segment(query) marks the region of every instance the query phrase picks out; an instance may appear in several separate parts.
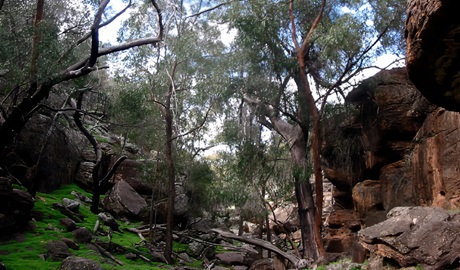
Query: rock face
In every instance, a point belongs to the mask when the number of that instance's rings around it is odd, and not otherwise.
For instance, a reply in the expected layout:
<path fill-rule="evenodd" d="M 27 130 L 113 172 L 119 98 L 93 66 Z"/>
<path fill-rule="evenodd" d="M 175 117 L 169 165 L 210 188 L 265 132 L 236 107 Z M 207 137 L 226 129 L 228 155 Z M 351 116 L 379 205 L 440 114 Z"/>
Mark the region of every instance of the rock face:
<path fill-rule="evenodd" d="M 58 188 L 63 184 L 68 184 L 72 183 L 77 172 L 80 154 L 77 145 L 81 143 L 83 139 L 78 132 L 70 129 L 64 125 L 65 121 L 53 121 L 51 116 L 40 114 L 36 114 L 26 125 L 15 141 L 10 151 L 5 158 L 9 171 L 29 190 L 33 190 L 43 192 L 49 192 Z"/>
<path fill-rule="evenodd" d="M 407 70 L 412 81 L 428 100 L 449 110 L 460 111 L 460 18 L 457 11 L 460 10 L 460 2 L 456 0 L 410 0 L 408 3 L 408 9 L 406 25 L 407 53 Z"/>
<path fill-rule="evenodd" d="M 452 213 L 440 208 L 418 207 L 398 207 L 391 210 L 386 221 L 362 230 L 358 233 L 361 243 L 373 253 L 383 257 L 390 258 L 398 262 L 403 267 L 420 264 L 426 269 L 445 269 L 460 266 L 460 224 L 460 212 Z"/>
<path fill-rule="evenodd" d="M 460 120 L 460 113 L 449 112 L 430 103 L 421 95 L 409 80 L 404 69 L 394 69 L 389 71 L 382 71 L 374 77 L 364 81 L 360 86 L 349 94 L 347 101 L 351 106 L 336 119 L 328 119 L 324 125 L 326 135 L 322 155 L 325 165 L 325 175 L 334 185 L 333 193 L 334 205 L 330 216 L 326 239 L 328 250 L 336 252 L 348 252 L 352 242 L 356 240 L 356 232 L 361 228 L 369 227 L 385 220 L 387 214 L 392 208 L 400 206 L 437 206 L 446 209 L 458 209 L 460 205 L 460 181 L 458 177 L 460 170 L 458 162 L 460 150 L 458 144 Z M 354 219 L 359 225 L 354 226 Z"/>

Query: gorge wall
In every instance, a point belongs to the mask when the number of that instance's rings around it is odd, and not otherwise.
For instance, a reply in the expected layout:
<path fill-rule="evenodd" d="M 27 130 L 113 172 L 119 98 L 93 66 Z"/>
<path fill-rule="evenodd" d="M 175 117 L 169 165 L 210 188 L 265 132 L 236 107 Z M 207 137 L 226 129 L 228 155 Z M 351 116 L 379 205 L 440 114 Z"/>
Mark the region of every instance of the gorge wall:
<path fill-rule="evenodd" d="M 337 116 L 329 118 L 324 125 L 324 142 L 322 152 L 325 176 L 334 184 L 334 208 L 329 219 L 329 226 L 326 239 L 330 251 L 343 252 L 353 250 L 353 245 L 356 240 L 354 232 L 378 223 L 386 219 L 386 214 L 395 206 L 438 206 L 447 209 L 460 209 L 460 167 L 458 163 L 460 151 L 460 113 L 451 112 L 432 104 L 426 100 L 410 81 L 404 68 L 397 68 L 392 70 L 382 71 L 373 77 L 366 80 L 347 96 L 347 109 Z"/>

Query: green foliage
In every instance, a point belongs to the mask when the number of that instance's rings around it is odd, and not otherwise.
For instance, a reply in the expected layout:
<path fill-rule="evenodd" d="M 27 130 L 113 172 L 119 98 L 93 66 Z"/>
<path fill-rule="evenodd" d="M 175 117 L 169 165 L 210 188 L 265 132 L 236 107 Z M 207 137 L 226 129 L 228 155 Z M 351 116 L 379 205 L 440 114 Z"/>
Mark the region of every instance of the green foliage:
<path fill-rule="evenodd" d="M 190 204 L 190 208 L 195 215 L 199 215 L 201 210 L 207 210 L 211 209 L 211 189 L 212 185 L 215 175 L 213 171 L 208 163 L 203 161 L 199 161 L 192 164 L 189 170 L 187 185 L 187 189 L 190 194 L 190 198 L 189 202 Z"/>

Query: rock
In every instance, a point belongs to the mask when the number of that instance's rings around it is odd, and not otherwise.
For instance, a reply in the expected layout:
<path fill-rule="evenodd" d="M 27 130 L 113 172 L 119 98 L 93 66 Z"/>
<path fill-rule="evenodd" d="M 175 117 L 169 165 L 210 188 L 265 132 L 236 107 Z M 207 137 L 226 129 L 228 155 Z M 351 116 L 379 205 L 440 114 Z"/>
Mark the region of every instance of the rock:
<path fill-rule="evenodd" d="M 211 269 L 214 270 L 232 270 L 230 268 L 219 266 L 215 266 Z"/>
<path fill-rule="evenodd" d="M 71 239 L 63 237 L 62 236 L 61 241 L 62 241 L 70 248 L 74 250 L 79 250 L 79 245 Z"/>
<path fill-rule="evenodd" d="M 125 253 L 125 258 L 131 260 L 135 260 L 139 257 L 135 254 L 133 253 L 127 253 L 126 255 Z"/>
<path fill-rule="evenodd" d="M 232 252 L 226 252 L 224 253 L 220 253 L 215 256 L 220 262 L 226 265 L 241 265 L 250 266 L 254 263 L 253 262 L 257 260 L 257 255 L 256 253 L 252 253 Z"/>
<path fill-rule="evenodd" d="M 460 144 L 457 142 L 460 137 L 460 113 L 447 111 L 443 109 L 439 109 L 428 116 L 424 124 L 414 139 L 417 142 L 412 153 L 407 158 L 410 165 L 409 171 L 414 179 L 411 189 L 418 205 L 433 206 L 442 207 L 446 209 L 460 209 L 460 178 L 458 177 L 460 169 L 460 165 L 458 161 L 460 158 Z"/>
<path fill-rule="evenodd" d="M 53 240 L 48 242 L 46 246 L 47 250 L 47 254 L 49 258 L 53 261 L 60 261 L 72 255 L 67 245 L 63 241 L 57 240 Z"/>
<path fill-rule="evenodd" d="M 85 161 L 81 161 L 78 168 L 78 172 L 75 178 L 75 182 L 78 186 L 87 191 L 92 191 L 93 183 L 92 174 L 92 170 L 94 166 L 94 162 Z M 93 151 L 93 155 L 94 157 L 94 153 Z"/>
<path fill-rule="evenodd" d="M 119 224 L 117 222 L 109 213 L 103 212 L 98 214 L 98 218 L 102 223 L 103 225 L 108 226 L 111 230 L 120 232 L 119 228 Z"/>
<path fill-rule="evenodd" d="M 94 270 L 103 270 L 102 266 L 96 262 L 90 259 L 85 258 L 75 257 L 71 256 L 73 257 L 69 257 L 63 261 L 61 265 L 60 270 L 79 270 L 83 269 Z"/>
<path fill-rule="evenodd" d="M 116 216 L 121 217 L 135 218 L 140 219 L 141 212 L 147 208 L 147 204 L 144 198 L 141 197 L 129 184 L 122 180 L 118 182 L 112 189 L 108 195 L 104 198 L 103 203 L 104 209 L 109 212 L 114 213 Z"/>
<path fill-rule="evenodd" d="M 204 245 L 196 241 L 192 241 L 188 246 L 190 250 L 189 255 L 195 258 L 199 258 L 203 251 L 205 247 L 204 246 Z"/>
<path fill-rule="evenodd" d="M 274 263 L 273 259 L 267 258 L 268 259 L 263 259 L 255 261 L 251 266 L 249 269 L 252 270 L 282 270 L 280 269 L 276 269 Z"/>
<path fill-rule="evenodd" d="M 92 239 L 92 234 L 88 229 L 84 228 L 80 228 L 73 231 L 73 234 L 77 242 L 82 243 L 87 243 L 91 241 Z"/>
<path fill-rule="evenodd" d="M 91 204 L 92 203 L 92 199 L 85 195 L 81 193 L 76 191 L 72 191 L 71 194 L 72 195 L 76 196 L 80 202 Z"/>
<path fill-rule="evenodd" d="M 443 209 L 438 208 L 420 207 L 398 207 L 391 210 L 388 214 L 388 220 L 362 230 L 358 234 L 360 243 L 373 254 L 392 259 L 399 263 L 402 268 L 419 264 L 423 266 L 423 269 L 446 269 L 454 266 L 457 267 L 460 259 L 460 223 L 460 212 L 449 212 Z"/>
<path fill-rule="evenodd" d="M 158 181 L 153 181 L 152 179 L 148 179 L 146 172 L 146 168 L 154 168 L 153 160 L 139 160 L 127 159 L 121 163 L 116 172 L 114 176 L 115 183 L 116 182 L 123 180 L 131 186 L 138 194 L 151 196 L 152 192 L 152 188 L 154 188 L 152 183 Z M 155 187 L 156 193 L 162 189 L 159 187 Z"/>
<path fill-rule="evenodd" d="M 209 246 L 207 247 L 206 247 L 202 253 L 205 258 L 210 260 L 214 259 L 216 254 L 216 250 L 215 246 Z"/>
<path fill-rule="evenodd" d="M 80 155 L 78 147 L 85 138 L 80 132 L 68 128 L 65 121 L 53 121 L 51 116 L 39 113 L 33 116 L 26 124 L 15 140 L 10 152 L 4 157 L 10 172 L 29 190 L 33 189 L 42 192 L 50 192 L 57 189 L 64 184 L 71 184 L 76 174 Z M 50 99 L 54 98 L 50 94 Z M 39 160 L 39 166 L 36 165 Z"/>
<path fill-rule="evenodd" d="M 0 177 L 0 236 L 5 237 L 26 227 L 31 219 L 31 211 L 34 205 L 34 199 L 28 192 L 21 190 L 13 189 L 11 184 L 13 180 L 6 177 Z"/>
<path fill-rule="evenodd" d="M 365 80 L 346 97 L 347 105 L 338 116 L 327 118 L 324 123 L 325 140 L 321 155 L 324 160 L 324 173 L 334 186 L 332 190 L 333 204 L 331 213 L 327 220 L 329 224 L 326 231 L 326 240 L 328 251 L 349 253 L 356 238 L 355 234 L 361 225 L 370 226 L 383 221 L 388 211 L 396 206 L 431 205 L 431 198 L 424 195 L 425 191 L 435 188 L 432 181 L 422 178 L 428 176 L 428 166 L 424 167 L 415 158 L 414 149 L 424 146 L 426 136 L 418 141 L 413 140 L 415 136 L 420 136 L 423 128 L 438 108 L 426 100 L 410 81 L 404 67 L 380 72 L 373 77 Z M 459 126 L 456 122 L 446 122 L 442 124 L 443 128 Z M 345 220 L 353 220 L 353 209 L 356 213 L 355 221 L 350 223 Z M 420 171 L 420 177 L 414 177 L 414 171 Z M 450 168 L 454 169 L 457 163 L 455 161 Z"/>
<path fill-rule="evenodd" d="M 70 210 L 74 212 L 78 213 L 80 205 L 80 203 L 76 201 L 67 198 L 63 198 L 62 200 L 65 207 Z"/>
<path fill-rule="evenodd" d="M 70 232 L 76 229 L 76 224 L 72 219 L 68 218 L 63 218 L 61 219 L 60 220 L 60 224 L 61 224 L 65 227 L 68 232 Z"/>
<path fill-rule="evenodd" d="M 352 193 L 355 208 L 357 212 L 363 214 L 373 210 L 383 210 L 382 193 L 380 181 L 372 180 L 367 180 L 357 183 L 354 187 Z"/>
<path fill-rule="evenodd" d="M 412 81 L 428 100 L 449 110 L 460 111 L 460 35 L 458 34 L 460 30 L 460 19 L 457 13 L 460 8 L 460 2 L 456 0 L 410 0 L 408 3 L 405 35 L 407 43 L 407 48 L 406 63 L 409 76 Z"/>
<path fill-rule="evenodd" d="M 326 221 L 327 227 L 327 233 L 324 238 L 326 251 L 330 253 L 348 253 L 352 251 L 352 248 L 357 238 L 356 233 L 361 227 L 359 219 L 355 212 L 353 210 L 341 209 L 337 209 L 332 212 Z"/>

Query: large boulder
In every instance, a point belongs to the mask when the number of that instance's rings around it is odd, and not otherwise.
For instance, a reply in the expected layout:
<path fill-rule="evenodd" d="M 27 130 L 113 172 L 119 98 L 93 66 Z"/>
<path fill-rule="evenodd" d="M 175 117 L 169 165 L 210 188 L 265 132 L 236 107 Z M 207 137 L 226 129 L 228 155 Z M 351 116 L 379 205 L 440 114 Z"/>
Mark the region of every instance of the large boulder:
<path fill-rule="evenodd" d="M 388 214 L 388 219 L 380 223 L 362 230 L 358 234 L 360 243 L 374 254 L 397 261 L 402 267 L 422 265 L 424 269 L 446 269 L 460 266 L 460 212 L 450 212 L 440 208 L 418 207 L 398 207 L 391 210 Z"/>
<path fill-rule="evenodd" d="M 0 236 L 6 236 L 12 233 L 25 227 L 31 219 L 31 211 L 34 205 L 34 200 L 32 196 L 26 191 L 15 189 L 13 189 L 11 185 L 12 179 L 5 177 L 0 177 Z"/>
<path fill-rule="evenodd" d="M 408 3 L 406 27 L 407 51 L 407 70 L 412 81 L 428 100 L 438 105 L 454 111 L 460 111 L 460 16 L 458 16 L 458 10 L 460 10 L 460 1 L 456 0 L 410 0 Z"/>
<path fill-rule="evenodd" d="M 72 255 L 66 243 L 60 240 L 53 240 L 48 242 L 46 246 L 47 250 L 47 254 L 49 258 L 53 261 L 61 261 Z"/>
<path fill-rule="evenodd" d="M 22 185 L 31 190 L 43 192 L 50 192 L 58 188 L 62 185 L 72 183 L 77 172 L 80 154 L 78 146 L 85 138 L 79 132 L 69 128 L 66 124 L 66 121 L 56 121 L 52 116 L 41 114 L 37 114 L 29 120 L 11 147 L 9 152 L 4 158 L 9 171 L 20 181 Z"/>
<path fill-rule="evenodd" d="M 104 199 L 102 203 L 104 207 L 107 211 L 112 213 L 119 217 L 135 218 L 140 219 L 140 215 L 147 207 L 147 203 L 145 199 L 141 196 L 125 181 L 122 180 L 117 182 L 108 195 Z"/>

